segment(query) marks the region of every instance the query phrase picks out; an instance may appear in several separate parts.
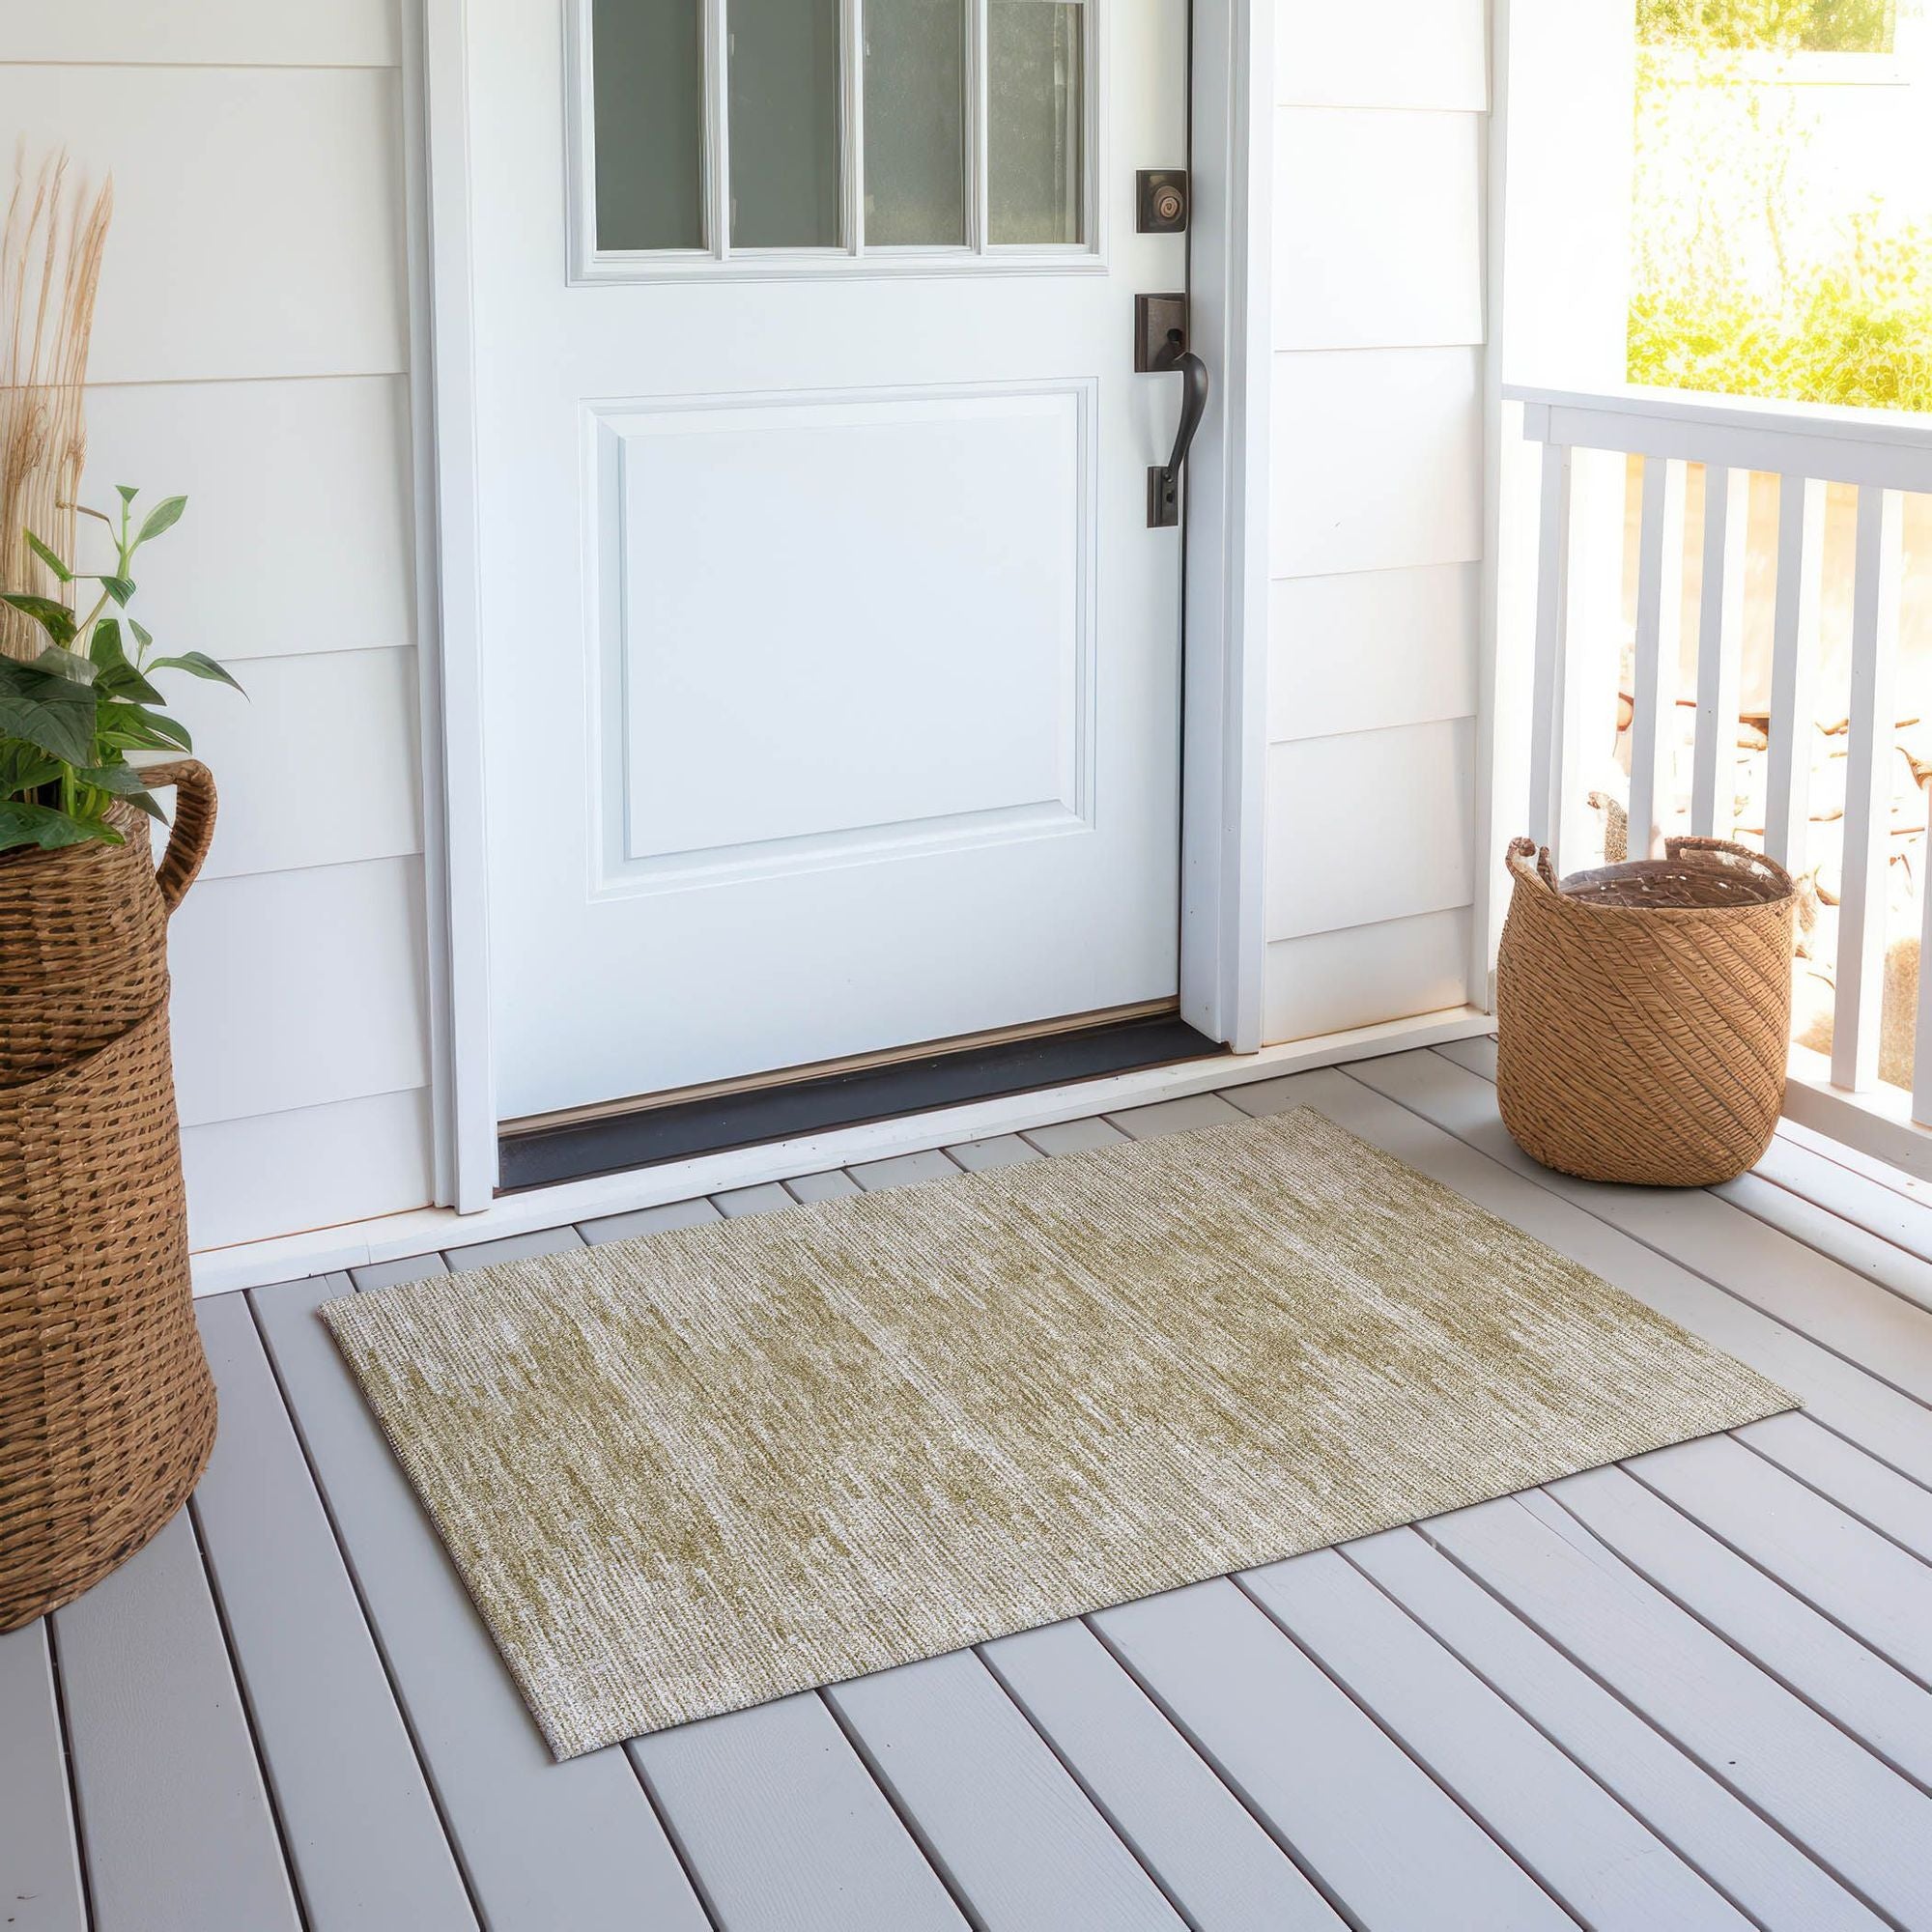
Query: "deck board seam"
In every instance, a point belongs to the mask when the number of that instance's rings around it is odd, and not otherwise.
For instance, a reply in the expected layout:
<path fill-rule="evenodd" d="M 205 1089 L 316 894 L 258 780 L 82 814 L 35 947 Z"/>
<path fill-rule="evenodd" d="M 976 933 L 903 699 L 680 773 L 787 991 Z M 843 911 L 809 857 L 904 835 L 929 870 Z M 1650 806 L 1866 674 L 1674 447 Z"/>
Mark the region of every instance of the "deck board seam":
<path fill-rule="evenodd" d="M 920 1853 L 971 1932 L 992 1932 L 985 1919 L 972 1902 L 966 1889 L 875 1757 L 857 1729 L 848 1719 L 836 1699 L 826 1694 L 826 1687 L 819 1687 L 814 1693 L 870 1777 L 883 1800 Z"/>
<path fill-rule="evenodd" d="M 1548 1644 L 1589 1680 L 1715 1782 L 1846 1892 L 1888 1924 L 1896 1926 L 1896 1919 L 1742 1788 L 1688 1746 L 1663 1723 L 1588 1663 L 1555 1634 L 1546 1630 L 1471 1566 L 1462 1561 L 1455 1550 L 1431 1534 L 1426 1519 L 1411 1526 L 1433 1548 L 1540 1640 Z"/>
<path fill-rule="evenodd" d="M 1831 1611 L 1806 1597 L 1719 1531 L 1679 1505 L 1671 1496 L 1641 1476 L 1631 1463 L 1614 1465 L 1698 1533 L 1750 1568 L 1797 1605 L 1825 1621 L 1880 1662 L 1923 1690 L 1932 1690 L 1922 1679 L 1876 1647 L 1863 1634 Z M 1708 1619 L 1622 1550 L 1599 1537 L 1622 1561 L 1655 1589 L 1760 1669 L 1910 1782 L 1932 1797 L 1932 1787 L 1891 1762 L 1832 1714 L 1816 1705 L 1810 1696 Z M 1589 1525 L 1551 1489 L 1541 1492 L 1588 1530 Z"/>
<path fill-rule="evenodd" d="M 1932 1559 L 1852 1507 L 1849 1502 L 1765 1453 L 1744 1433 L 1736 1430 L 1726 1432 L 1741 1447 L 1806 1491 L 1837 1508 L 1844 1515 L 1925 1567 L 1932 1568 Z M 1833 1432 L 1807 1411 L 1795 1411 L 1796 1418 L 1832 1435 L 1879 1467 L 1902 1475 L 1863 1447 Z"/>
<path fill-rule="evenodd" d="M 1459 1810 L 1567 1919 L 1587 1930 L 1587 1923 L 1578 1913 L 1478 1811 L 1472 1802 L 1442 1776 L 1418 1753 L 1416 1749 L 1331 1667 L 1251 1588 L 1242 1573 L 1234 1573 L 1228 1578 L 1248 1602 L 1263 1614 L 1287 1641 Z"/>
<path fill-rule="evenodd" d="M 1188 1932 L 1204 1932 L 1194 1915 L 1188 1911 L 1152 1861 L 1145 1855 L 1078 1768 L 1019 1697 L 987 1655 L 985 1644 L 974 1644 L 972 1653 L 1006 1699 L 1039 1739 L 1099 1818 L 1161 1893 Z"/>
<path fill-rule="evenodd" d="M 275 1836 L 290 1898 L 301 1932 L 312 1932 L 313 1922 L 309 1903 L 293 1851 L 277 1781 L 263 1747 L 258 1719 L 241 1662 L 228 1611 L 208 1549 L 197 1498 L 191 1494 L 183 1509 L 236 1693 L 238 1706 Z"/>
<path fill-rule="evenodd" d="M 645 1802 L 656 1819 L 695 1898 L 700 1912 L 713 1932 L 725 1932 L 725 1923 L 694 1858 L 662 1802 L 640 1758 L 630 1748 L 631 1739 L 623 1744 L 623 1754 L 636 1778 Z"/>
<path fill-rule="evenodd" d="M 1108 1655 L 1221 1784 L 1351 1932 L 1370 1932 L 1370 1928 L 1307 1856 L 1220 1764 L 1094 1619 L 1098 1612 L 1085 1614 L 1081 1619 Z"/>
<path fill-rule="evenodd" d="M 1463 1654 L 1352 1555 L 1349 1545 L 1338 1545 L 1336 1551 L 1351 1569 L 1422 1631 L 1453 1660 L 1485 1686 L 1512 1712 L 1730 1906 L 1761 1932 L 1773 1932 L 1763 1920 L 1658 1823 L 1638 1809 L 1514 1697 L 1505 1687 Z M 1667 1737 L 1662 1741 L 1700 1776 L 1709 1778 L 1707 1771 Z M 1531 1630 L 1538 1641 L 1549 1641 Z M 1552 1645 L 1558 1655 L 1568 1656 Z"/>
<path fill-rule="evenodd" d="M 1926 1303 L 1896 1288 L 1884 1279 L 1851 1264 L 1817 1239 L 1770 1218 L 1744 1200 L 1736 1200 L 1719 1193 L 1714 1186 L 1700 1189 L 1840 1267 L 1923 1315 L 1928 1312 Z M 1927 1265 L 1926 1258 L 1872 1228 L 1851 1219 L 1837 1209 L 1780 1179 L 1751 1170 L 1739 1179 L 1752 1178 L 1796 1201 L 1828 1215 L 1895 1254 L 1902 1261 Z"/>
<path fill-rule="evenodd" d="M 49 1612 L 40 1620 L 46 1647 L 62 1752 L 62 1770 L 68 1792 L 70 1830 L 79 1880 L 85 1926 L 92 1932 L 98 1924 L 87 1833 L 72 1745 L 67 1694 L 54 1615 Z"/>
<path fill-rule="evenodd" d="M 360 1575 L 338 1522 L 333 1503 L 320 1478 L 312 1446 L 298 1408 L 291 1399 L 279 1362 L 261 1322 L 254 1291 L 243 1290 L 244 1304 L 282 1407 L 288 1417 L 296 1443 L 371 1645 L 467 1901 L 479 1928 L 488 1924 L 472 1874 L 449 1820 L 444 1802 L 398 1682 L 393 1662 L 370 1609 Z M 352 1278 L 348 1277 L 352 1292 L 357 1292 Z"/>

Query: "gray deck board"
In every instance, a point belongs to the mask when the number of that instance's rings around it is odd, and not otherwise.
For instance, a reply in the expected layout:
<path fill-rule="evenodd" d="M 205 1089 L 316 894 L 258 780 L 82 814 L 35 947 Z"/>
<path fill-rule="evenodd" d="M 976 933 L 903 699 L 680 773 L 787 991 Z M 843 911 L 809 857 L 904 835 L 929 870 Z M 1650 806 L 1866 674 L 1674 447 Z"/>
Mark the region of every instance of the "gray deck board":
<path fill-rule="evenodd" d="M 836 1169 L 788 1178 L 783 1183 L 789 1193 L 800 1203 L 850 1197 L 862 1191 L 858 1183 L 842 1171 Z"/>
<path fill-rule="evenodd" d="M 944 1151 L 959 1166 L 969 1172 L 982 1172 L 1036 1161 L 1042 1157 L 1039 1151 L 1017 1134 L 1009 1134 L 971 1142 L 949 1145 Z"/>
<path fill-rule="evenodd" d="M 1631 1464 L 1631 1473 L 1721 1543 L 1921 1685 L 1932 1683 L 1932 1569 L 1736 1443 L 1719 1437 L 1659 1452 Z M 1932 1749 L 1932 1704 L 1924 1710 L 1927 1747 Z"/>
<path fill-rule="evenodd" d="M 806 1692 L 753 1709 L 695 1722 L 635 1741 L 629 1747 L 717 1918 L 734 1932 L 845 1932 L 854 1925 L 891 1927 L 903 1932 L 962 1932 L 967 1922 L 817 1692 Z"/>
<path fill-rule="evenodd" d="M 1815 1928 L 1815 1932 L 1871 1932 L 1882 1922 L 1802 1850 L 1620 1698 L 1413 1528 L 1387 1531 L 1347 1547 L 1344 1556 L 1399 1603 L 1560 1749 L 1612 1793 L 1723 1895 L 1766 1927 Z"/>
<path fill-rule="evenodd" d="M 0 1635 L 0 1923 L 14 1932 L 85 1932 L 87 1917 L 57 1698 L 44 1619 Z"/>
<path fill-rule="evenodd" d="M 1570 1916 L 1233 1582 L 1222 1579 L 1102 1612 L 1091 1619 L 1109 1646 L 1218 1773 L 1268 1825 L 1278 1840 L 1321 1876 L 1328 1892 L 1356 1922 L 1389 1927 L 1429 1926 L 1433 1932 L 1494 1932 L 1571 1925 Z M 1364 1832 L 1363 1819 L 1378 1815 L 1402 1821 L 1398 1831 Z"/>
<path fill-rule="evenodd" d="M 1088 1151 L 1122 1142 L 1128 1137 L 1106 1120 L 1096 1116 L 1050 1123 L 1025 1130 L 1021 1137 L 1042 1153 L 1050 1156 Z"/>
<path fill-rule="evenodd" d="M 930 1150 L 856 1165 L 846 1170 L 851 1179 L 862 1188 L 869 1192 L 943 1179 L 956 1179 L 962 1170 L 940 1151 Z"/>
<path fill-rule="evenodd" d="M 1425 1524 L 554 1765 L 313 1309 L 347 1277 L 254 1292 L 266 1354 L 242 1296 L 201 1309 L 223 1388 L 223 1439 L 193 1516 L 49 1627 L 0 1636 L 0 1908 L 33 1932 L 77 1932 L 91 1885 L 96 1932 L 359 1927 L 795 1932 L 1063 1932 L 1187 1924 L 1204 1932 L 1431 1932 L 1522 1925 L 1845 1932 L 1932 1919 L 1932 1205 L 1782 1139 L 1754 1178 L 1714 1194 L 1593 1189 L 1532 1167 L 1496 1122 L 1492 1043 L 1481 1040 L 1090 1118 L 446 1252 L 456 1268 L 1044 1157 L 1312 1104 L 1785 1382 L 1810 1408 Z M 433 1255 L 355 1269 L 365 1290 L 442 1271 Z M 66 1744 L 82 1804 L 71 1821 Z"/>
<path fill-rule="evenodd" d="M 371 1291 L 443 1275 L 451 1271 L 440 1253 L 429 1253 L 354 1267 L 349 1272 L 356 1290 Z"/>
<path fill-rule="evenodd" d="M 927 1855 L 985 1932 L 1178 1932 L 1183 1921 L 979 1657 L 968 1650 L 830 1688 L 824 1694 L 901 1814 L 913 1818 Z"/>
<path fill-rule="evenodd" d="M 1736 1439 L 1925 1562 L 1932 1562 L 1932 1492 L 1880 1463 L 1804 1413 L 1769 1418 L 1735 1433 Z"/>
<path fill-rule="evenodd" d="M 311 1932 L 354 1927 L 378 1932 L 400 1921 L 423 1932 L 474 1932 L 475 1920 L 391 1690 L 243 1297 L 231 1294 L 201 1303 L 200 1325 L 217 1383 L 222 1417 L 213 1459 L 195 1498 L 196 1517 Z"/>
<path fill-rule="evenodd" d="M 276 1828 L 190 1519 L 185 1510 L 127 1564 L 54 1616 L 82 1841 L 97 1932 L 208 1932 L 211 1927 L 245 1927 L 250 1932 L 298 1932 L 299 1921 Z"/>
<path fill-rule="evenodd" d="M 1263 1925 L 1280 1932 L 1337 1932 L 1344 1922 L 1316 1888 L 1080 1619 L 1074 1619 L 1001 1639 L 982 1647 L 984 1660 L 1143 1863 L 1159 1872 L 1170 1895 L 1200 1932 L 1244 1932 Z"/>
<path fill-rule="evenodd" d="M 1269 1613 L 1442 1784 L 1455 1791 L 1499 1842 L 1581 1921 L 1604 1932 L 1648 1932 L 1662 1924 L 1747 1932 L 1747 1921 L 1632 1813 L 1439 1644 L 1422 1626 L 1335 1550 L 1322 1550 L 1243 1576 L 1242 1582 Z"/>
<path fill-rule="evenodd" d="M 491 1932 L 702 1932 L 708 1921 L 626 1755 L 616 1747 L 557 1765 L 544 1746 L 495 1647 L 314 1309 L 348 1285 L 345 1278 L 253 1292 L 261 1325 L 392 1673 L 456 1849 Z"/>
<path fill-rule="evenodd" d="M 1876 1910 L 1906 1925 L 1932 1923 L 1932 1802 L 1716 1634 L 1610 1559 L 1606 1564 L 1511 1497 L 1439 1518 L 1426 1526 L 1430 1539 L 1724 1783 L 1735 1790 Z"/>
<path fill-rule="evenodd" d="M 1651 1463 L 1646 1458 L 1623 1469 L 1596 1470 L 1553 1486 L 1549 1493 L 1639 1575 L 1752 1659 L 1790 1689 L 1922 1787 L 1932 1787 L 1932 1696 L 1862 1643 L 1740 1557 L 1635 1479 Z"/>
<path fill-rule="evenodd" d="M 727 1218 L 776 1211 L 797 1205 L 780 1182 L 771 1182 L 733 1190 L 709 1197 L 714 1207 Z"/>

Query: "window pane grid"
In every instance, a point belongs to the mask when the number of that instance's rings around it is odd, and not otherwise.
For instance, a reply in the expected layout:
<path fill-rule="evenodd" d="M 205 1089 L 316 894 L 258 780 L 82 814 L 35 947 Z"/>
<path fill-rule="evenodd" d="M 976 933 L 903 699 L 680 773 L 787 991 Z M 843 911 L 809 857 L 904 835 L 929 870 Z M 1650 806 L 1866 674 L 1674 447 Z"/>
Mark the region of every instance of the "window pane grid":
<path fill-rule="evenodd" d="M 668 258 L 674 268 L 747 258 L 807 264 L 867 256 L 977 258 L 1094 251 L 1090 210 L 1094 113 L 1090 74 L 1094 0 L 574 0 L 586 46 L 578 73 L 582 122 L 582 219 L 591 257 Z"/>

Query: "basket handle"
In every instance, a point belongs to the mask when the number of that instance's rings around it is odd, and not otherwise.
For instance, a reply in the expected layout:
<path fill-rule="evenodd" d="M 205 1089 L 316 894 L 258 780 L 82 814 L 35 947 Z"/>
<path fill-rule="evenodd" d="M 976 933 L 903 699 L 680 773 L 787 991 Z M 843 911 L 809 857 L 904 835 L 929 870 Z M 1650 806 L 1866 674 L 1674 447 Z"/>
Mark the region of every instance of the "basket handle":
<path fill-rule="evenodd" d="M 168 846 L 156 871 L 164 908 L 169 916 L 177 909 L 201 869 L 212 842 L 216 818 L 217 797 L 213 776 L 207 766 L 194 758 L 182 758 L 145 768 L 141 776 L 149 787 L 174 785 L 178 796 Z"/>
<path fill-rule="evenodd" d="M 1538 883 L 1553 894 L 1558 892 L 1559 885 L 1548 846 L 1539 848 L 1531 838 L 1520 837 L 1511 840 L 1506 852 L 1506 861 L 1513 874 L 1526 883 Z M 1529 864 L 1533 855 L 1536 864 Z"/>

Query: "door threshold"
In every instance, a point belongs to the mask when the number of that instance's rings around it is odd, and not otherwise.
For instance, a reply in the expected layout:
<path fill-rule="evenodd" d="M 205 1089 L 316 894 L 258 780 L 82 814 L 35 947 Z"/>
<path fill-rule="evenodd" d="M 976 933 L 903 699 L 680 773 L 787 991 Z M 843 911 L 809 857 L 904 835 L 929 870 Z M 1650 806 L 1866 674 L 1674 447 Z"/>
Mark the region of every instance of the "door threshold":
<path fill-rule="evenodd" d="M 1226 1049 L 1169 1011 L 1069 1030 L 1001 1039 L 744 1090 L 720 1092 L 668 1104 L 658 1102 L 559 1124 L 508 1130 L 499 1136 L 499 1196 L 908 1115 L 1228 1053 Z"/>

